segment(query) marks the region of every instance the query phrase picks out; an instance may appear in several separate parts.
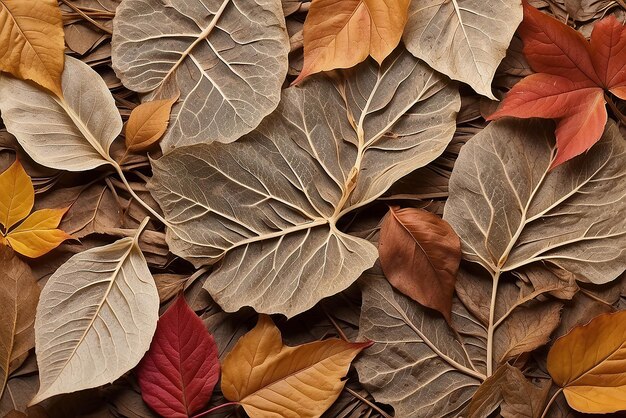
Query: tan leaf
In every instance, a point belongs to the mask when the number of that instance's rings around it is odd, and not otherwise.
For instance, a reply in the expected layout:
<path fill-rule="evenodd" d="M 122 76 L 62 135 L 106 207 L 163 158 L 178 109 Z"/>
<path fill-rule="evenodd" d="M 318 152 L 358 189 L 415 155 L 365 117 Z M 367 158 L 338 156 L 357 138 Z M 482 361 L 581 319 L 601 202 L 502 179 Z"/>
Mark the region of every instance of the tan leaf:
<path fill-rule="evenodd" d="M 393 51 L 400 41 L 407 19 L 409 0 L 313 0 L 304 25 L 304 65 L 299 77 L 293 82 L 296 84 L 309 75 L 322 71 L 327 71 L 339 68 L 350 68 L 363 61 L 370 55 L 380 64 Z"/>
<path fill-rule="evenodd" d="M 548 354 L 547 368 L 555 383 L 563 388 L 563 392 L 570 406 L 578 411 L 586 413 L 610 413 L 626 409 L 626 352 L 626 310 L 611 314 L 604 314 L 595 318 L 586 325 L 577 327 L 556 341 Z"/>
<path fill-rule="evenodd" d="M 169 99 L 149 101 L 141 104 L 134 109 L 131 114 L 126 126 L 126 146 L 129 152 L 138 152 L 147 150 L 155 144 L 162 136 L 165 132 L 169 122 L 171 109 L 178 99 L 178 94 L 174 97 Z"/>
<path fill-rule="evenodd" d="M 35 313 L 40 290 L 29 266 L 18 258 L 12 249 L 5 246 L 0 246 L 0 364 L 0 399 L 2 397 L 9 375 L 18 368 L 25 359 L 30 349 L 34 348 L 35 338 L 34 329 Z"/>
<path fill-rule="evenodd" d="M 382 268 L 388 280 L 398 290 L 424 306 L 437 310 L 450 322 L 453 296 L 456 278 L 461 259 L 461 246 L 459 238 L 449 224 L 436 215 L 422 209 L 391 207 L 381 226 L 379 245 L 379 256 Z"/>
<path fill-rule="evenodd" d="M 4 227 L 5 232 L 18 222 L 28 216 L 34 204 L 34 188 L 30 178 L 18 160 L 17 160 L 6 170 L 0 174 L 0 225 Z"/>
<path fill-rule="evenodd" d="M 47 253 L 61 244 L 65 240 L 72 238 L 70 235 L 57 228 L 62 218 L 67 211 L 67 207 L 62 209 L 43 209 L 33 213 L 17 227 L 9 232 L 6 237 L 11 247 L 21 254 L 31 258 L 37 258 Z"/>
<path fill-rule="evenodd" d="M 64 33 L 61 13 L 56 0 L 0 0 L 0 71 L 5 71 L 23 80 L 31 80 L 52 92 L 59 97 L 63 95 L 61 85 L 61 76 L 64 66 Z"/>
<path fill-rule="evenodd" d="M 222 376 L 222 392 L 228 400 L 239 402 L 251 418 L 264 418 L 270 416 L 290 418 L 311 418 L 320 417 L 332 404 L 339 395 L 345 384 L 345 377 L 352 361 L 370 343 L 351 343 L 337 339 L 332 339 L 291 347 L 283 345 L 280 332 L 268 316 L 262 315 L 256 327 L 241 338 L 233 349 L 224 360 Z"/>

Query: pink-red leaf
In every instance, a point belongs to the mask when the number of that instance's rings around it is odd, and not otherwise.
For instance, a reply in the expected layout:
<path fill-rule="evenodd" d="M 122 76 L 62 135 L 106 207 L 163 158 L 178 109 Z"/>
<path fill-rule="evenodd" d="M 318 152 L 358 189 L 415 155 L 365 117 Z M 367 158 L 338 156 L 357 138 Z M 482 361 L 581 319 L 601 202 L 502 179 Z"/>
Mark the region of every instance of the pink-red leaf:
<path fill-rule="evenodd" d="M 492 120 L 507 116 L 522 118 L 538 117 L 556 119 L 557 153 L 552 163 L 553 168 L 581 154 L 593 146 L 601 138 L 607 119 L 604 94 L 606 89 L 619 97 L 626 98 L 626 31 L 613 15 L 598 22 L 593 30 L 590 43 L 578 32 L 572 28 L 541 12 L 524 2 L 524 20 L 519 29 L 519 33 L 524 43 L 524 53 L 533 70 L 538 72 L 525 78 L 512 88 L 497 111 L 487 119 Z"/>
<path fill-rule="evenodd" d="M 160 318 L 150 349 L 137 368 L 137 374 L 144 401 L 155 411 L 164 417 L 173 418 L 182 418 L 190 416 L 206 405 L 210 399 L 214 388 L 220 376 L 220 368 L 216 343 L 201 321 L 187 304 L 183 296 L 180 296 L 168 310 Z"/>

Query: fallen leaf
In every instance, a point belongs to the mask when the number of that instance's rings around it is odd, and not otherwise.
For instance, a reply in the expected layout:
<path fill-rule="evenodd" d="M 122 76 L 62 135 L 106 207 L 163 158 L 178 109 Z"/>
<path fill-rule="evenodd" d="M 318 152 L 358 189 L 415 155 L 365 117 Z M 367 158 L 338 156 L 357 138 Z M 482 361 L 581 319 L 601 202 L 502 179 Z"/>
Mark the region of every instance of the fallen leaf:
<path fill-rule="evenodd" d="M 17 223 L 28 216 L 34 205 L 34 188 L 30 178 L 17 159 L 9 168 L 0 174 L 0 224 L 4 229 L 5 233 Z"/>
<path fill-rule="evenodd" d="M 491 87 L 496 69 L 504 57 L 517 27 L 522 20 L 522 8 L 519 0 L 498 0 L 484 1 L 462 0 L 416 0 L 411 3 L 408 21 L 403 37 L 404 42 L 408 50 L 433 68 L 454 79 L 468 84 L 479 94 L 495 99 Z"/>
<path fill-rule="evenodd" d="M 157 100 L 142 103 L 133 110 L 126 125 L 126 146 L 129 152 L 138 152 L 145 151 L 151 147 L 162 137 L 166 130 L 168 125 L 172 106 L 178 101 L 178 94 L 171 99 Z"/>
<path fill-rule="evenodd" d="M 52 275 L 43 289 L 37 309 L 35 325 L 37 362 L 39 366 L 40 388 L 30 405 L 38 403 L 52 396 L 100 386 L 111 382 L 136 366 L 149 348 L 158 320 L 159 297 L 152 277 L 138 243 L 139 235 L 148 219 L 146 219 L 134 237 L 121 239 L 109 245 L 88 250 L 73 256 Z"/>
<path fill-rule="evenodd" d="M 137 373 L 143 399 L 151 408 L 162 416 L 170 418 L 189 418 L 208 403 L 220 375 L 220 367 L 215 340 L 208 332 L 200 318 L 188 306 L 183 295 L 179 297 L 160 318 L 149 350 L 138 366 Z"/>
<path fill-rule="evenodd" d="M 623 360 L 626 355 L 626 310 L 615 313 L 599 315 L 586 325 L 577 327 L 556 341 L 548 353 L 547 368 L 555 383 L 561 387 L 569 405 L 579 412 L 603 414 L 626 409 L 626 385 L 624 381 L 626 370 Z"/>
<path fill-rule="evenodd" d="M 296 315 L 315 305 L 321 299 L 346 289 L 378 256 L 371 243 L 340 231 L 336 223 L 345 214 L 374 200 L 395 181 L 412 171 L 429 163 L 442 153 L 453 135 L 459 103 L 458 93 L 447 80 L 404 51 L 398 49 L 380 69 L 372 61 L 365 63 L 338 84 L 323 76 L 313 78 L 304 86 L 285 89 L 278 109 L 250 134 L 231 144 L 204 144 L 177 149 L 152 163 L 154 175 L 148 186 L 172 227 L 168 228 L 167 239 L 171 251 L 198 266 L 221 262 L 204 286 L 225 311 L 233 312 L 250 305 L 258 312 Z M 394 91 L 403 92 L 390 100 Z M 195 178 L 192 183 L 180 178 Z"/>
<path fill-rule="evenodd" d="M 436 215 L 422 209 L 390 207 L 388 214 L 382 222 L 379 241 L 379 257 L 382 269 L 390 283 L 398 290 L 424 306 L 437 310 L 450 322 L 451 316 L 452 300 L 456 278 L 461 258 L 460 240 L 449 224 Z"/>
<path fill-rule="evenodd" d="M 150 93 L 148 100 L 171 98 L 175 90 L 180 90 L 181 100 L 173 107 L 168 130 L 161 142 L 164 152 L 176 147 L 212 141 L 231 142 L 254 129 L 277 106 L 288 65 L 289 42 L 280 0 L 259 0 L 240 2 L 225 0 L 214 1 L 209 4 L 204 0 L 188 0 L 173 6 L 161 0 L 126 0 L 117 8 L 114 20 L 111 58 L 116 74 L 128 89 L 142 93 Z"/>
<path fill-rule="evenodd" d="M 61 86 L 61 76 L 64 66 L 64 37 L 62 16 L 56 0 L 0 0 L 0 56 L 0 71 L 7 72 L 23 80 L 31 80 L 60 97 L 64 96 Z"/>
<path fill-rule="evenodd" d="M 389 56 L 399 43 L 406 23 L 410 0 L 316 0 L 311 3 L 303 28 L 304 42 L 304 66 L 298 77 L 292 84 L 296 84 L 311 74 L 341 68 L 350 68 L 364 61 L 368 56 L 372 56 L 379 65 Z"/>
<path fill-rule="evenodd" d="M 109 147 L 122 130 L 122 121 L 114 100 L 102 78 L 86 64 L 67 56 L 63 76 L 64 99 L 59 99 L 25 82 L 6 75 L 0 75 L 0 111 L 7 130 L 13 134 L 27 153 L 38 163 L 47 167 L 72 171 L 85 171 L 107 164 L 116 164 L 109 155 Z"/>
<path fill-rule="evenodd" d="M 519 29 L 524 45 L 524 53 L 532 69 L 537 72 L 525 78 L 514 86 L 505 98 L 498 110 L 487 119 L 493 120 L 508 116 L 523 118 L 538 117 L 556 119 L 557 153 L 549 167 L 554 168 L 591 148 L 601 137 L 607 121 L 605 90 L 626 100 L 626 73 L 622 70 L 626 64 L 626 29 L 613 15 L 596 23 L 592 33 L 590 43 L 577 31 L 537 10 L 524 2 L 524 20 Z"/>
<path fill-rule="evenodd" d="M 264 418 L 270 416 L 297 418 L 316 418 L 321 416 L 336 400 L 345 384 L 344 378 L 353 359 L 371 343 L 352 343 L 337 339 L 330 339 L 292 347 L 284 346 L 279 331 L 268 316 L 261 315 L 257 326 L 241 338 L 223 362 L 221 390 L 228 400 L 239 403 L 251 418 Z"/>
<path fill-rule="evenodd" d="M 34 329 L 35 313 L 40 290 L 29 266 L 18 258 L 12 249 L 0 245 L 0 319 L 0 369 L 0 400 L 3 395 L 6 383 L 10 375 L 22 364 L 29 352 L 35 346 Z"/>
<path fill-rule="evenodd" d="M 549 381 L 539 386 L 535 385 L 528 381 L 519 369 L 508 364 L 504 364 L 480 386 L 472 398 L 468 411 L 468 418 L 488 418 L 499 406 L 501 417 L 506 418 L 537 418 L 541 416 L 545 406 L 550 385 Z"/>

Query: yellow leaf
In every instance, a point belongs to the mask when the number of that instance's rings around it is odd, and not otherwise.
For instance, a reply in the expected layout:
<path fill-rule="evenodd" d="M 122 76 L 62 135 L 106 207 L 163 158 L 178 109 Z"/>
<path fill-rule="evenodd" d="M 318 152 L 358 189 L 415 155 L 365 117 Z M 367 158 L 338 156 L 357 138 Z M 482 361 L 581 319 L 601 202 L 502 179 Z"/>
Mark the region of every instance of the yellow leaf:
<path fill-rule="evenodd" d="M 170 99 L 152 101 L 144 103 L 136 107 L 132 112 L 126 126 L 126 147 L 130 152 L 145 151 L 157 142 L 165 132 L 167 128 L 170 116 L 171 109 L 178 99 L 178 95 Z"/>
<path fill-rule="evenodd" d="M 408 16 L 409 0 L 313 0 L 303 27 L 304 43 L 304 65 L 301 73 L 294 83 L 298 83 L 307 76 L 322 71 L 327 71 L 339 68 L 349 68 L 363 61 L 370 55 L 380 64 L 393 51 L 400 41 Z"/>
<path fill-rule="evenodd" d="M 222 392 L 228 400 L 240 403 L 251 418 L 279 417 L 292 418 L 311 418 L 320 417 L 336 400 L 345 384 L 344 380 L 352 361 L 360 351 L 369 346 L 371 343 L 351 343 L 336 339 L 332 339 L 291 347 L 283 345 L 280 332 L 268 316 L 262 315 L 256 327 L 240 339 L 224 361 L 222 371 Z"/>
<path fill-rule="evenodd" d="M 67 209 L 43 209 L 33 213 L 22 223 L 8 234 L 6 238 L 12 248 L 21 254 L 31 258 L 37 258 L 49 252 L 71 236 L 57 228 L 61 220 Z"/>
<path fill-rule="evenodd" d="M 56 0 L 0 0 L 0 71 L 8 72 L 18 78 L 25 80 L 30 80 L 49 90 L 58 96 L 62 97 L 61 76 L 64 66 L 64 33 L 61 13 Z"/>
<path fill-rule="evenodd" d="M 569 405 L 580 412 L 601 414 L 614 412 L 626 409 L 626 310 L 615 313 L 600 315 L 586 325 L 577 327 L 556 341 L 549 352 L 547 360 L 547 368 L 555 383 L 561 387 Z"/>
<path fill-rule="evenodd" d="M 16 160 L 11 166 L 0 175 L 0 223 L 4 228 L 5 232 L 18 222 L 28 216 L 34 204 L 34 188 L 32 184 L 31 179 L 25 171 L 19 161 Z"/>

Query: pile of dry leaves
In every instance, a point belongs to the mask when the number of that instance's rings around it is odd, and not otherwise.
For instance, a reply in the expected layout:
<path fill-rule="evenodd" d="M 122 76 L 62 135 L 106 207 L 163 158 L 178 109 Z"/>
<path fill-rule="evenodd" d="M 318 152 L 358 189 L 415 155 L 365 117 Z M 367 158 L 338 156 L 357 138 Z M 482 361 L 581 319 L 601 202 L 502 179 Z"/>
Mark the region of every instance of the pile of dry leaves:
<path fill-rule="evenodd" d="M 580 412 L 605 414 L 626 410 L 626 54 L 626 3 L 614 0 L 241 0 L 0 0 L 0 417 L 197 417 L 306 418 L 573 417 Z"/>

